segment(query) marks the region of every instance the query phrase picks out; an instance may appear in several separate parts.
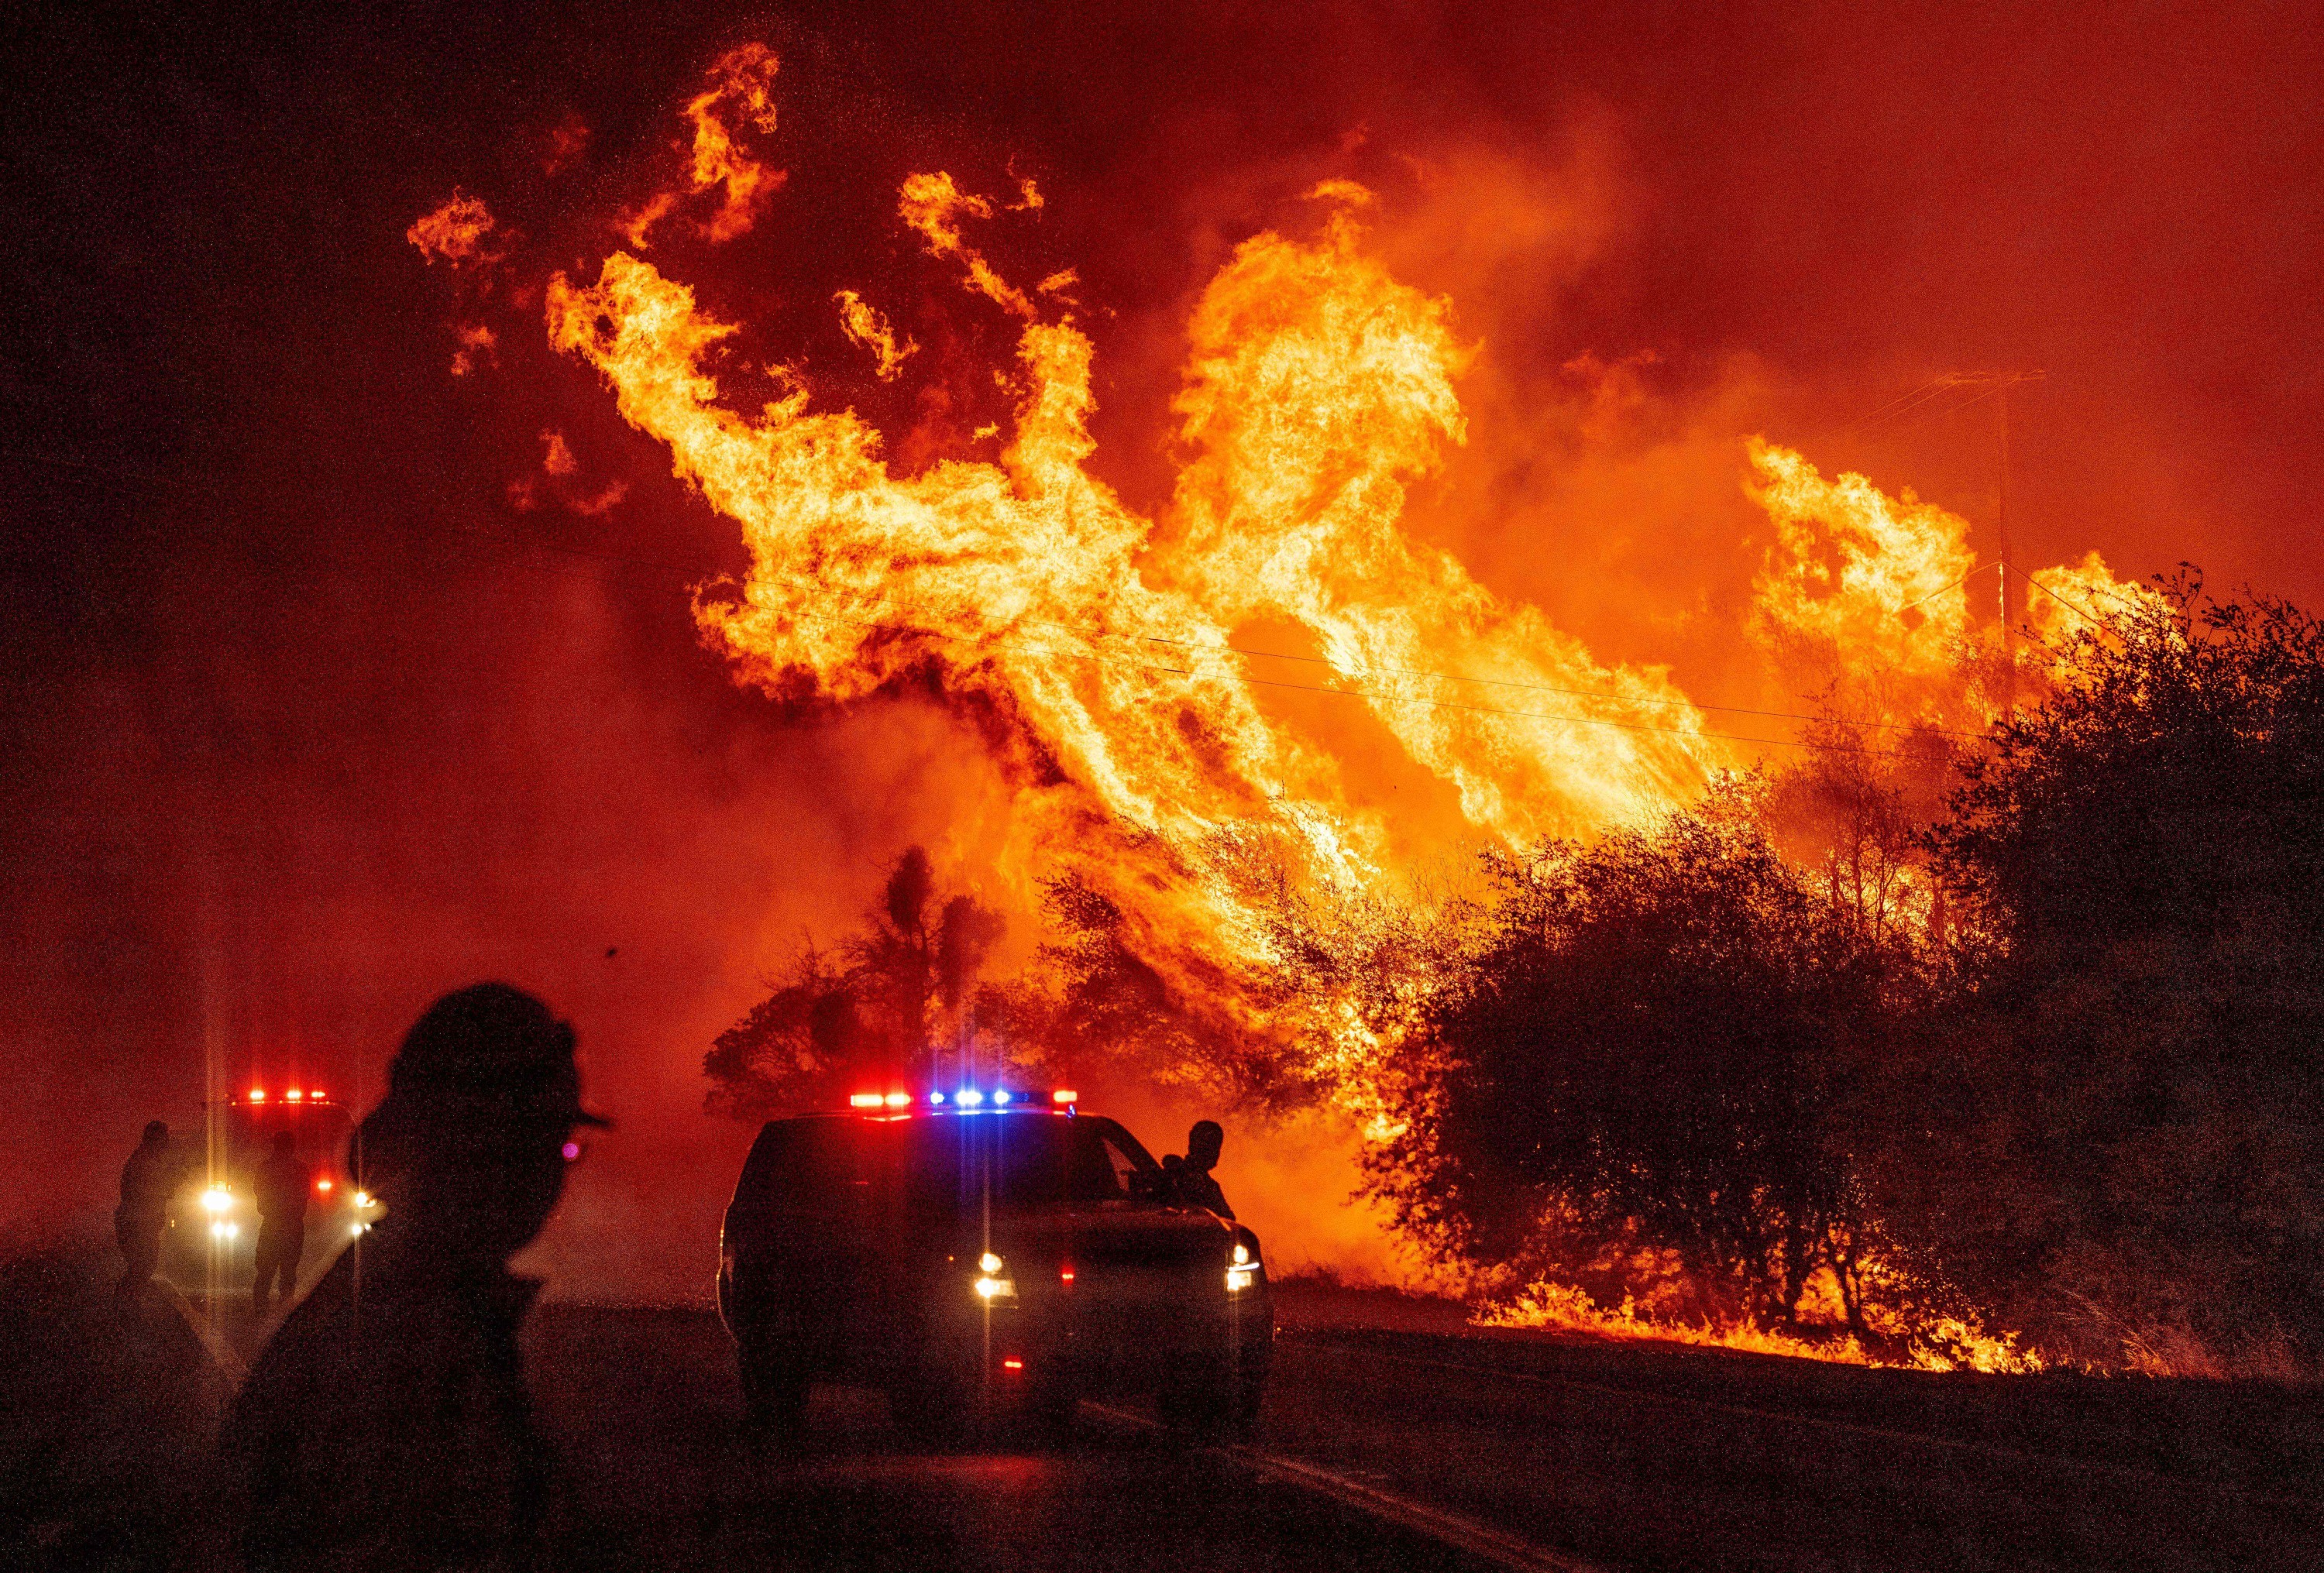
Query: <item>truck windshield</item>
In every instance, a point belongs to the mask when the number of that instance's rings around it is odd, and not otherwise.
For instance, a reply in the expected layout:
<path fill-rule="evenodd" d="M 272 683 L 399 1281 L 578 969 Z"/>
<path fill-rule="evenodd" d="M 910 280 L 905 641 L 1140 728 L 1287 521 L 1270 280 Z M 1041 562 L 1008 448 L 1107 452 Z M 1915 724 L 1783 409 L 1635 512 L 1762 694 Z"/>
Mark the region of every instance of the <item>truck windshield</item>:
<path fill-rule="evenodd" d="M 1138 1176 L 1155 1166 L 1142 1148 L 1113 1122 L 1090 1118 L 996 1116 L 917 1119 L 893 1126 L 894 1162 L 914 1210 L 965 1215 L 982 1206 L 988 1193 L 995 1210 L 1019 1210 L 1056 1206 L 1130 1202 L 1143 1193 Z"/>

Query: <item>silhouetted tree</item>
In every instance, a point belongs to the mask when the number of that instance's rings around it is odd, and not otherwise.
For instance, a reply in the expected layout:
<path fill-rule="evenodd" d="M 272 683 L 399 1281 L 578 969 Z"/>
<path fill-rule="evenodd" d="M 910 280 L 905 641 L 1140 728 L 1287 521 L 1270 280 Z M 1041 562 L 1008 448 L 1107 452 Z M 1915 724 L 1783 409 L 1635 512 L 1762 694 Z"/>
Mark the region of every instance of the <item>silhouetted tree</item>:
<path fill-rule="evenodd" d="M 964 893 L 941 900 L 925 851 L 912 846 L 899 859 L 861 932 L 845 939 L 835 954 L 807 946 L 770 996 L 716 1039 L 704 1060 L 711 1108 L 750 1119 L 787 1109 L 829 1105 L 863 1078 L 919 1080 L 929 1065 L 931 1050 L 952 1042 L 966 1027 L 977 972 L 1005 929 L 1002 918 Z"/>
<path fill-rule="evenodd" d="M 1972 761 L 1931 847 L 1967 924 L 1967 997 L 1932 1019 L 1894 1073 L 1919 1089 L 1913 1117 L 1895 1120 L 1880 1187 L 1892 1223 L 2005 1316 L 2076 1353 L 2111 1361 L 2126 1349 L 2162 1368 L 2287 1368 L 2324 1356 L 2324 627 L 2281 601 L 2209 602 L 2185 575 L 2155 601 L 2113 608 L 2062 653 L 2061 683 L 2043 704 L 1997 727 L 1989 754 Z"/>
<path fill-rule="evenodd" d="M 1783 1318 L 1794 1313 L 1812 1272 L 1829 1262 L 1849 1280 L 1859 1222 L 1848 1152 L 1836 1140 L 1836 1111 L 1884 1019 L 1891 972 L 1905 963 L 1875 943 L 1872 931 L 1835 909 L 1766 839 L 1756 788 L 1729 781 L 1698 812 L 1674 814 L 1650 830 L 1616 832 L 1588 849 L 1555 842 L 1527 860 L 1501 860 L 1495 936 L 1426 1007 L 1419 1051 L 1434 1063 L 1406 1093 L 1400 1133 L 1379 1152 L 1375 1174 L 1405 1222 L 1473 1261 L 1582 1275 L 1610 1256 L 1669 1253 L 1718 1311 Z"/>

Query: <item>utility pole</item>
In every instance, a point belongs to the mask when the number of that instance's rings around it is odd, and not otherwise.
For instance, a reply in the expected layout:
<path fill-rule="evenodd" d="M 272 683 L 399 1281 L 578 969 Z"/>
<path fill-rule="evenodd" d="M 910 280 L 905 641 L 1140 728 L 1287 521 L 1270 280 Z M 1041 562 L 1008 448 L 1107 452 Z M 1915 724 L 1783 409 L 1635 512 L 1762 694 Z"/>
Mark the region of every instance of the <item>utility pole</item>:
<path fill-rule="evenodd" d="M 2043 381 L 2047 374 L 2040 369 L 2013 372 L 1977 373 L 1955 373 L 1942 379 L 1950 386 L 1979 387 L 1996 395 L 1999 404 L 1997 523 L 1997 609 L 2001 632 L 2001 648 L 2005 661 L 2006 708 L 2014 702 L 2016 619 L 2013 614 L 2010 578 L 2012 565 L 2007 502 L 2011 461 L 2010 435 L 2010 391 L 2017 385 Z"/>

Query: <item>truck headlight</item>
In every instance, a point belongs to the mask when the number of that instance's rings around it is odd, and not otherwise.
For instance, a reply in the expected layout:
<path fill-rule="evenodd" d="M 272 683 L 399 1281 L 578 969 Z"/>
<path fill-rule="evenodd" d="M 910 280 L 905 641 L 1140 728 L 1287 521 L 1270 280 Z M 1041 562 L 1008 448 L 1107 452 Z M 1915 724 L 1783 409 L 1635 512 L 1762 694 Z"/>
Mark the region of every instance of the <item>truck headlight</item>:
<path fill-rule="evenodd" d="M 209 1231 L 213 1239 L 223 1242 L 231 1240 L 238 1237 L 238 1225 L 231 1221 L 217 1220 L 210 1223 Z"/>
<path fill-rule="evenodd" d="M 206 1211 L 215 1214 L 226 1212 L 234 1204 L 230 1189 L 222 1185 L 215 1185 L 205 1189 L 200 1199 L 201 1205 Z"/>

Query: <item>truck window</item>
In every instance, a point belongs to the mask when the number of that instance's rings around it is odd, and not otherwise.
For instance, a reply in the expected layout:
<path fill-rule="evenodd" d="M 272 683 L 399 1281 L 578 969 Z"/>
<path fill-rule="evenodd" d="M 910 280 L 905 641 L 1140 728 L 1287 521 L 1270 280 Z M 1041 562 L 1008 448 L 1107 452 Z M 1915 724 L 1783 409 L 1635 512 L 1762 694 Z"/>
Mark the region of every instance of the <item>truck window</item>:
<path fill-rule="evenodd" d="M 853 1122 L 826 1119 L 797 1119 L 769 1122 L 752 1148 L 736 1191 L 736 1204 L 747 1210 L 767 1210 L 834 1215 L 844 1209 L 851 1188 L 869 1178 Z"/>

